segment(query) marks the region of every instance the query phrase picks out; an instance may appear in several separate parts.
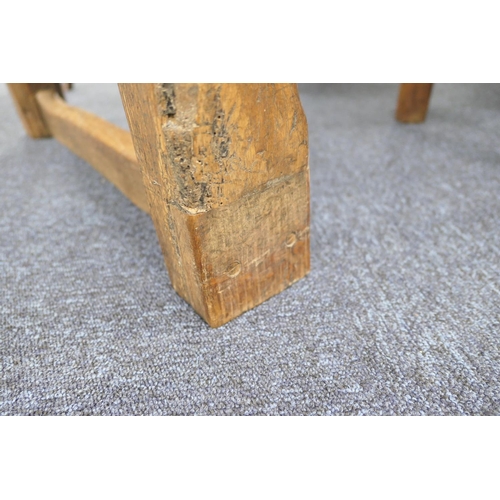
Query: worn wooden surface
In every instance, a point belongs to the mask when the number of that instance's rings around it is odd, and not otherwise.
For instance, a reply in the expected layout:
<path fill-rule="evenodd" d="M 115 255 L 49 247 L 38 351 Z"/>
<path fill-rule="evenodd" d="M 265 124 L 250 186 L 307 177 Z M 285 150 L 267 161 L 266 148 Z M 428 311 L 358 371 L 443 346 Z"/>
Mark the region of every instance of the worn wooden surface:
<path fill-rule="evenodd" d="M 143 184 L 141 171 L 136 156 L 130 133 L 106 121 L 91 113 L 69 105 L 52 89 L 38 91 L 36 95 L 36 100 L 48 132 L 77 155 L 88 162 L 142 210 L 147 211 L 149 207 Z"/>
<path fill-rule="evenodd" d="M 401 122 L 406 123 L 420 123 L 424 121 L 426 117 L 432 89 L 432 83 L 404 83 L 400 85 L 397 109 L 396 112 L 396 119 Z"/>
<path fill-rule="evenodd" d="M 173 286 L 211 326 L 219 326 L 262 302 L 304 276 L 309 270 L 309 178 L 307 125 L 295 84 L 120 84 L 120 89 L 150 205 L 150 213 L 155 224 Z"/>
<path fill-rule="evenodd" d="M 9 83 L 8 87 L 18 113 L 25 130 L 28 135 L 33 138 L 51 137 L 51 133 L 45 122 L 41 111 L 35 97 L 37 91 L 43 89 L 51 89 L 62 95 L 60 84 L 56 83 Z"/>

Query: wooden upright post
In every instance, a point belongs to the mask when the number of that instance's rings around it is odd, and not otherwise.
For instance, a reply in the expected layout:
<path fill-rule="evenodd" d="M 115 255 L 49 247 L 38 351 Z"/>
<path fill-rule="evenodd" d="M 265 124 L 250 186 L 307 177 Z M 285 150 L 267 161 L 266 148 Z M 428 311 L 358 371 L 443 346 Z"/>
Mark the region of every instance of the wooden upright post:
<path fill-rule="evenodd" d="M 26 132 L 30 137 L 35 138 L 52 137 L 51 132 L 44 119 L 43 114 L 36 100 L 36 94 L 39 90 L 46 89 L 50 89 L 54 90 L 62 97 L 61 85 L 57 83 L 9 83 L 8 87 L 15 104 L 18 113 Z"/>
<path fill-rule="evenodd" d="M 396 118 L 397 120 L 404 123 L 420 123 L 425 121 L 431 94 L 433 83 L 404 83 L 400 85 Z"/>
<path fill-rule="evenodd" d="M 149 202 L 150 213 L 155 225 L 173 286 L 211 326 L 219 326 L 281 291 L 309 272 L 309 180 L 307 124 L 295 84 L 119 84 L 120 90 Z"/>

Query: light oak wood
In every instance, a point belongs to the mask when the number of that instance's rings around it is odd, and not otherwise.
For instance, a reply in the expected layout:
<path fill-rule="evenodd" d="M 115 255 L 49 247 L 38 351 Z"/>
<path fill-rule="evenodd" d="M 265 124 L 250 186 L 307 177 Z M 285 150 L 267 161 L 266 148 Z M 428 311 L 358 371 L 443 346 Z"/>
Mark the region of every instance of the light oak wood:
<path fill-rule="evenodd" d="M 44 119 L 41 111 L 35 97 L 37 92 L 42 89 L 50 89 L 62 96 L 62 92 L 60 84 L 56 83 L 11 83 L 7 85 L 14 102 L 17 111 L 26 132 L 31 138 L 39 138 L 50 137 L 51 133 Z"/>
<path fill-rule="evenodd" d="M 132 135 L 92 114 L 69 105 L 63 100 L 60 84 L 11 84 L 9 87 L 27 132 L 33 137 L 54 137 L 92 165 L 138 206 L 152 215 L 173 286 L 211 326 L 219 326 L 276 294 L 309 272 L 309 178 L 307 125 L 295 85 L 183 84 L 121 84 L 120 90 Z"/>
<path fill-rule="evenodd" d="M 424 121 L 426 117 L 430 99 L 433 83 L 404 83 L 400 85 L 396 117 L 397 120 L 404 123 L 420 123 Z"/>
<path fill-rule="evenodd" d="M 69 105 L 52 89 L 37 91 L 36 100 L 44 122 L 50 134 L 77 155 L 89 163 L 106 178 L 111 182 L 138 207 L 147 212 L 149 208 L 146 193 L 144 189 L 141 170 L 138 164 L 130 133 L 115 125 L 110 123 L 91 113 Z"/>
<path fill-rule="evenodd" d="M 219 326 L 281 291 L 309 272 L 309 176 L 307 122 L 300 103 L 296 84 L 120 84 L 120 89 L 150 205 L 150 213 L 156 228 L 173 286 L 211 326 Z"/>

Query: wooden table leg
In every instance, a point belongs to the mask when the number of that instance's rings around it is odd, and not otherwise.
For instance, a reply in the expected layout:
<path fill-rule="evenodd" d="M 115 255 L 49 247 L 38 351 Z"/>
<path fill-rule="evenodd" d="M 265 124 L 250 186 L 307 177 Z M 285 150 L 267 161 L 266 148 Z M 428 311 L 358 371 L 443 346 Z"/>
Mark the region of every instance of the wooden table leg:
<path fill-rule="evenodd" d="M 43 114 L 36 100 L 35 96 L 38 91 L 44 89 L 53 89 L 62 97 L 61 85 L 57 83 L 9 83 L 8 87 L 15 104 L 18 113 L 26 132 L 30 137 L 35 138 L 51 137 L 51 132 L 44 119 Z"/>
<path fill-rule="evenodd" d="M 420 123 L 425 121 L 431 94 L 432 87 L 433 83 L 402 83 L 400 86 L 397 110 L 396 113 L 396 119 L 401 122 L 406 123 Z"/>
<path fill-rule="evenodd" d="M 119 84 L 120 90 L 150 206 L 150 213 L 155 225 L 173 286 L 211 326 L 219 326 L 281 291 L 309 272 L 309 180 L 307 124 L 295 84 Z"/>

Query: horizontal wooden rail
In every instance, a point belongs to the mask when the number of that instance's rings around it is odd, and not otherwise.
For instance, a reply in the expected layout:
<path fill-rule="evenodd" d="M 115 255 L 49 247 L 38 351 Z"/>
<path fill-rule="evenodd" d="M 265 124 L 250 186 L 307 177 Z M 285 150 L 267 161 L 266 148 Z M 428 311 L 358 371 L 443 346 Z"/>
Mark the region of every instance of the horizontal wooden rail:
<path fill-rule="evenodd" d="M 89 112 L 69 105 L 52 89 L 46 89 L 36 92 L 36 100 L 42 113 L 44 121 L 53 137 L 70 149 L 75 154 L 86 161 L 111 182 L 136 205 L 145 212 L 149 212 L 149 204 L 143 183 L 141 170 L 137 160 L 133 143 L 129 132 Z"/>

